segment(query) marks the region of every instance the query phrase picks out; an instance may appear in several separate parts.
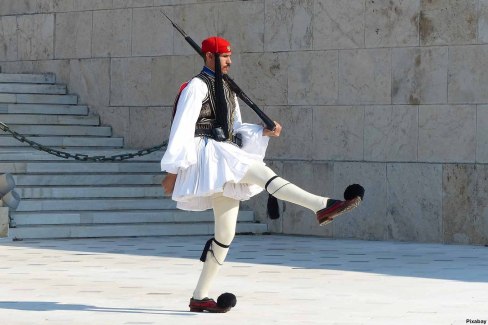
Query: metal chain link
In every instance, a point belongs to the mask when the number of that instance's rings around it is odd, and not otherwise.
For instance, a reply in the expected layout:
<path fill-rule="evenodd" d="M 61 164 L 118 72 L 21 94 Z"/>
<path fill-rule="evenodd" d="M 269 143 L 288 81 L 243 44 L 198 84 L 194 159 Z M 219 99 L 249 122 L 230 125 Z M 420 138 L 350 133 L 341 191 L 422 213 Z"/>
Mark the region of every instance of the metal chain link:
<path fill-rule="evenodd" d="M 147 155 L 156 151 L 158 151 L 166 147 L 168 141 L 164 141 L 162 144 L 158 145 L 135 152 L 109 156 L 91 156 L 83 154 L 73 154 L 48 147 L 40 144 L 34 141 L 28 139 L 23 135 L 16 132 L 12 130 L 4 123 L 0 121 L 0 130 L 10 134 L 14 138 L 19 141 L 23 143 L 27 143 L 31 147 L 37 150 L 42 151 L 55 156 L 66 159 L 74 159 L 80 161 L 103 162 L 108 162 L 121 161 L 143 156 Z"/>

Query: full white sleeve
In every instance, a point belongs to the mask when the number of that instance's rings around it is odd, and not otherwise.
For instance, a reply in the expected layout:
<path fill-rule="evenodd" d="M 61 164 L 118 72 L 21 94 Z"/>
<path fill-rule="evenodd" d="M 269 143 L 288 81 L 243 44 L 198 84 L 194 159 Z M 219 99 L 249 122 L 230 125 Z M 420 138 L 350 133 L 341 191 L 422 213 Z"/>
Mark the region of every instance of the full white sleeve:
<path fill-rule="evenodd" d="M 249 153 L 255 154 L 259 156 L 263 159 L 265 155 L 269 141 L 269 137 L 263 135 L 263 126 L 255 124 L 243 123 L 242 120 L 239 104 L 236 97 L 235 99 L 236 103 L 236 107 L 234 115 L 234 133 L 240 133 L 242 138 L 243 144 L 241 149 Z"/>
<path fill-rule="evenodd" d="M 183 90 L 178 101 L 176 112 L 172 123 L 169 141 L 166 151 L 161 161 L 161 170 L 176 174 L 179 169 L 185 169 L 197 162 L 197 156 L 194 138 L 195 129 L 195 125 L 197 121 L 201 110 L 202 102 L 208 90 L 206 84 L 198 78 L 193 78 Z"/>

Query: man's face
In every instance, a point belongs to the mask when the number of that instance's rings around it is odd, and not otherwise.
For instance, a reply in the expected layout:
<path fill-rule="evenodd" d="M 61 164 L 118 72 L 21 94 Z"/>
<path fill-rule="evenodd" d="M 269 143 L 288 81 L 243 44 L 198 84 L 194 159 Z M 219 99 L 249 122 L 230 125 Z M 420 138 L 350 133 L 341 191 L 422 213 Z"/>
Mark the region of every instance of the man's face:
<path fill-rule="evenodd" d="M 231 59 L 231 52 L 227 52 L 229 53 L 224 53 L 220 54 L 220 58 L 221 70 L 223 74 L 227 74 L 229 71 L 232 62 Z M 215 58 L 213 53 L 207 52 L 206 55 L 206 65 L 215 72 Z"/>
<path fill-rule="evenodd" d="M 231 54 L 230 52 L 228 53 L 224 53 L 220 55 L 220 59 L 221 69 L 223 74 L 227 74 L 229 71 L 231 63 Z"/>

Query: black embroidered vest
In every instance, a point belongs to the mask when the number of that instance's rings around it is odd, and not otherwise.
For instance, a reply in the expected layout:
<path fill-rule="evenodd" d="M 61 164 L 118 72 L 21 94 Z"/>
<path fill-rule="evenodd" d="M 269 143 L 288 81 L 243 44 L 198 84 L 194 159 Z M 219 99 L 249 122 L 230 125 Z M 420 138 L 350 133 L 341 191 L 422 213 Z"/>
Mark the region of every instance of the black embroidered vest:
<path fill-rule="evenodd" d="M 218 126 L 216 122 L 215 90 L 215 78 L 206 73 L 202 71 L 202 72 L 195 77 L 203 81 L 207 85 L 208 91 L 204 99 L 203 98 L 200 114 L 196 123 L 196 129 L 212 129 Z M 229 112 L 228 113 L 228 125 L 229 127 L 228 134 L 232 135 L 232 131 L 234 120 L 234 115 L 236 107 L 235 99 L 235 95 L 233 91 L 229 88 L 228 84 L 224 80 L 224 92 L 225 98 Z"/>

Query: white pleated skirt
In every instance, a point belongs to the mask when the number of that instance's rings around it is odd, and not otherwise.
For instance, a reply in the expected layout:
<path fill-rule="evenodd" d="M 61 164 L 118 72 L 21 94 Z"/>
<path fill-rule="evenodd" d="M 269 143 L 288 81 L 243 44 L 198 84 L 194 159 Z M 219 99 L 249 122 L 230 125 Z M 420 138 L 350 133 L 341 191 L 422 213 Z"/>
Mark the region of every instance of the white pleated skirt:
<path fill-rule="evenodd" d="M 256 185 L 239 183 L 251 165 L 258 163 L 262 165 L 269 138 L 261 136 L 262 127 L 250 124 L 245 124 L 237 131 L 242 135 L 244 145 L 240 148 L 232 143 L 224 142 L 218 142 L 212 139 L 198 137 L 194 138 L 197 155 L 197 162 L 185 169 L 179 171 L 173 192 L 172 197 L 177 203 L 177 208 L 190 211 L 202 211 L 212 208 L 211 201 L 213 196 L 220 193 L 225 196 L 239 200 L 246 200 L 261 192 L 262 188 Z"/>

